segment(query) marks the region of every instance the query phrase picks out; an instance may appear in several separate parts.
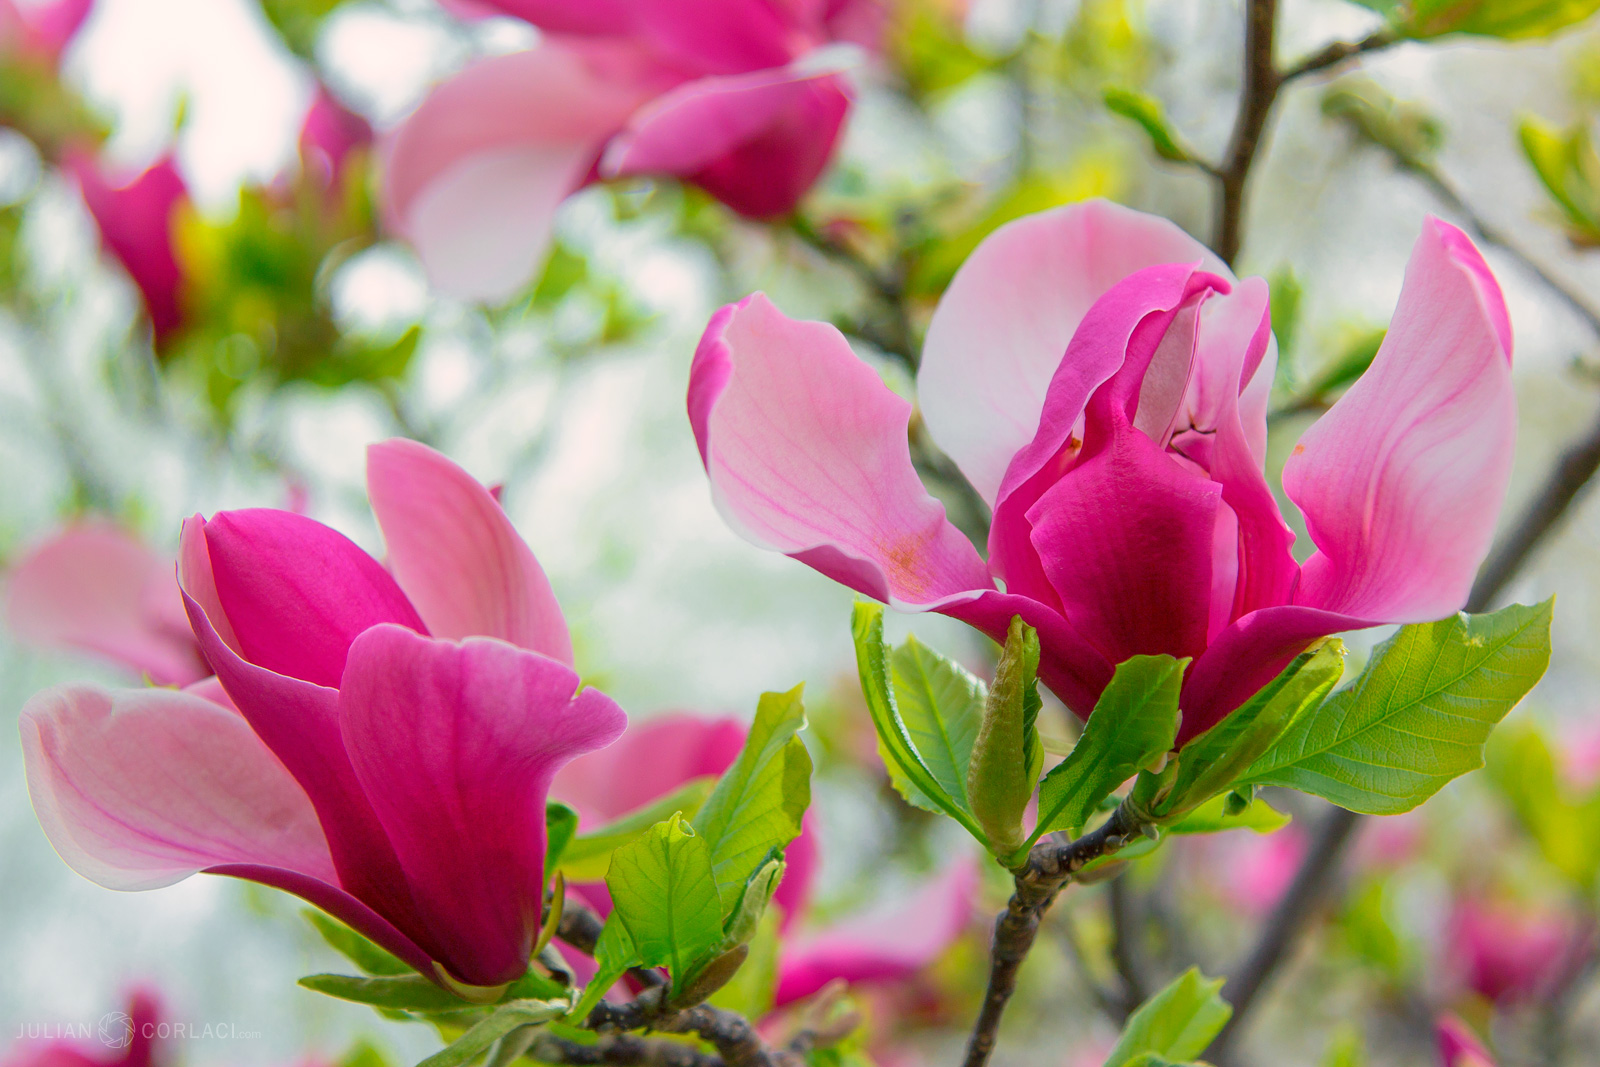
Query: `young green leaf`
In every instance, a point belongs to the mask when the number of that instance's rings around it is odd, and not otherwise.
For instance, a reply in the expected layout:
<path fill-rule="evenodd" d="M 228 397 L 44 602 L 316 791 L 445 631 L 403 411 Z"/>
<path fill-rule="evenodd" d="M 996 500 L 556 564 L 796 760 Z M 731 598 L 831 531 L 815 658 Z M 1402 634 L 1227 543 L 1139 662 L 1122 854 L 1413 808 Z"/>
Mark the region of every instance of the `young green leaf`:
<path fill-rule="evenodd" d="M 1197 968 L 1191 968 L 1154 995 L 1128 1018 L 1120 1038 L 1105 1062 L 1104 1067 L 1132 1067 L 1143 1056 L 1158 1057 L 1154 1062 L 1190 1060 L 1200 1055 L 1220 1031 L 1232 1014 L 1232 1008 L 1219 996 L 1224 979 L 1206 980 Z"/>
<path fill-rule="evenodd" d="M 786 866 L 782 859 L 775 858 L 768 861 L 751 879 L 725 924 L 724 942 L 722 948 L 726 950 L 752 939 L 783 876 Z"/>
<path fill-rule="evenodd" d="M 305 988 L 336 998 L 368 1005 L 376 1008 L 427 1013 L 460 1011 L 470 1009 L 472 1005 L 420 975 L 413 973 L 399 976 L 361 977 L 331 974 L 310 975 L 299 979 L 298 984 Z"/>
<path fill-rule="evenodd" d="M 422 1061 L 417 1067 L 459 1067 L 470 1062 L 488 1050 L 495 1042 L 520 1027 L 546 1023 L 560 1016 L 566 1008 L 565 1003 L 530 1000 L 520 1000 L 501 1005 L 489 1016 L 476 1024 L 458 1039 L 439 1052 Z"/>
<path fill-rule="evenodd" d="M 802 685 L 786 693 L 762 694 L 754 721 L 739 757 L 720 779 L 693 821 L 694 830 L 707 845 L 724 918 L 735 905 L 751 876 L 768 861 L 774 851 L 782 848 L 800 834 L 802 818 L 810 802 L 811 760 L 803 742 L 795 735 L 806 723 L 801 697 Z"/>
<path fill-rule="evenodd" d="M 570 882 L 590 882 L 603 880 L 609 867 L 612 854 L 617 848 L 633 840 L 657 824 L 677 813 L 692 821 L 717 781 L 709 775 L 691 780 L 672 792 L 589 833 L 575 836 L 560 854 L 558 868 Z"/>
<path fill-rule="evenodd" d="M 932 651 L 912 636 L 891 654 L 890 669 L 895 703 L 914 748 L 941 789 L 960 807 L 971 810 L 966 785 L 972 750 L 982 722 L 987 689 L 983 682 L 955 663 Z"/>
<path fill-rule="evenodd" d="M 1195 835 L 1220 832 L 1236 829 L 1248 829 L 1260 834 L 1272 833 L 1291 822 L 1291 817 L 1274 809 L 1261 799 L 1255 799 L 1241 811 L 1234 813 L 1227 812 L 1227 804 L 1230 794 L 1218 794 L 1176 820 L 1161 827 L 1163 834 Z"/>
<path fill-rule="evenodd" d="M 1590 137 L 1587 123 L 1579 122 L 1569 129 L 1562 130 L 1534 116 L 1524 116 L 1519 124 L 1518 135 L 1525 155 L 1549 194 L 1561 210 L 1574 240 L 1586 243 L 1600 243 L 1600 158 Z"/>
<path fill-rule="evenodd" d="M 369 975 L 394 976 L 412 974 L 412 968 L 384 949 L 350 928 L 320 911 L 308 908 L 302 912 L 328 944 Z"/>
<path fill-rule="evenodd" d="M 1600 789 L 1593 789 L 1578 797 L 1559 772 L 1556 760 L 1544 737 L 1532 725 L 1525 722 L 1516 731 L 1500 731 L 1488 747 L 1487 764 L 1489 778 L 1510 803 L 1514 812 L 1547 861 L 1585 894 L 1591 893 L 1600 877 Z"/>
<path fill-rule="evenodd" d="M 548 801 L 546 808 L 546 834 L 545 881 L 550 881 L 558 868 L 562 854 L 574 838 L 579 820 L 578 813 L 568 805 L 557 801 Z"/>
<path fill-rule="evenodd" d="M 1157 818 L 1166 819 L 1191 810 L 1234 785 L 1241 775 L 1295 723 L 1311 717 L 1311 712 L 1321 704 L 1342 675 L 1344 648 L 1338 640 L 1328 640 L 1296 657 L 1284 671 L 1237 710 L 1183 747 L 1165 796 L 1151 811 Z"/>
<path fill-rule="evenodd" d="M 761 1019 L 773 1009 L 777 985 L 780 947 L 779 932 L 782 920 L 781 909 L 771 906 L 763 912 L 753 935 L 747 939 L 748 953 L 743 963 L 732 979 L 710 996 L 709 1002 L 714 1006 L 739 1013 L 749 1019 Z"/>
<path fill-rule="evenodd" d="M 1108 87 L 1103 94 L 1103 100 L 1109 110 L 1138 124 L 1150 139 L 1152 148 L 1161 158 L 1176 162 L 1188 162 L 1192 156 L 1182 145 L 1169 124 L 1160 101 L 1149 95 L 1122 87 Z"/>
<path fill-rule="evenodd" d="M 629 968 L 641 965 L 640 956 L 625 926 L 614 911 L 605 924 L 595 946 L 594 959 L 597 969 L 596 974 L 586 985 L 581 996 L 564 1018 L 580 1026 L 601 999 Z"/>
<path fill-rule="evenodd" d="M 676 990 L 714 951 L 723 937 L 721 904 L 713 874 L 712 851 L 708 844 L 676 815 L 614 853 L 606 883 L 612 897 L 615 917 L 624 925 L 642 966 L 668 966 Z"/>
<path fill-rule="evenodd" d="M 1172 748 L 1179 723 L 1178 698 L 1188 660 L 1161 655 L 1133 657 L 1116 667 L 1114 676 L 1096 704 L 1073 751 L 1045 777 L 1040 787 L 1039 820 L 1029 843 L 1046 833 L 1063 829 L 1077 831 L 1121 783 L 1159 759 Z"/>
<path fill-rule="evenodd" d="M 1374 814 L 1396 814 L 1415 808 L 1451 779 L 1484 765 L 1484 744 L 1491 730 L 1542 676 L 1548 664 L 1552 600 L 1533 607 L 1514 605 L 1490 614 L 1454 616 L 1434 623 L 1405 626 L 1376 649 L 1364 673 L 1313 713 L 1302 716 L 1241 776 L 1244 781 L 1285 786 L 1317 795 L 1349 810 Z"/>
<path fill-rule="evenodd" d="M 863 695 L 878 736 L 880 752 L 893 784 L 907 802 L 925 810 L 944 813 L 955 819 L 975 837 L 987 845 L 987 839 L 971 812 L 940 786 L 915 746 L 897 705 L 890 679 L 889 660 L 883 638 L 882 605 L 867 601 L 858 601 L 853 608 L 852 628 Z"/>
<path fill-rule="evenodd" d="M 1036 676 L 1040 650 L 1037 632 L 1018 617 L 1013 618 L 985 706 L 983 721 L 973 747 L 967 785 L 973 815 L 983 829 L 992 851 L 1003 862 L 1012 863 L 1024 842 L 1022 820 L 1042 767 L 1043 751 L 1035 725 L 1040 706 Z"/>

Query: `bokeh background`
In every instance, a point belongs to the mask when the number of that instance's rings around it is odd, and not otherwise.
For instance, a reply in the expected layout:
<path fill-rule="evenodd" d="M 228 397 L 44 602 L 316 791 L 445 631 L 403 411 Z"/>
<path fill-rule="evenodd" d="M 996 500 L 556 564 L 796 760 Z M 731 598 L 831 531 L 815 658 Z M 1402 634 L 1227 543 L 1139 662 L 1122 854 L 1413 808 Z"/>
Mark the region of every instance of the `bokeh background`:
<path fill-rule="evenodd" d="M 109 515 L 168 552 L 186 514 L 294 501 L 378 552 L 362 481 L 364 445 L 397 433 L 424 438 L 504 490 L 505 506 L 547 570 L 574 630 L 580 668 L 638 718 L 678 708 L 749 716 L 760 692 L 805 682 L 816 720 L 843 736 L 855 710 L 846 589 L 734 536 L 714 511 L 681 403 L 694 342 L 717 305 L 761 287 L 794 317 L 860 317 L 871 301 L 851 271 L 782 230 L 745 222 L 672 183 L 632 182 L 584 190 L 560 210 L 555 258 L 537 283 L 499 307 L 467 305 L 434 294 L 409 249 L 381 234 L 332 251 L 315 276 L 316 309 L 348 343 L 400 356 L 329 383 L 276 372 L 258 331 L 208 333 L 157 369 L 136 288 L 102 249 L 76 183 L 20 132 L 0 128 L 0 445 L 0 562 L 86 512 Z M 1219 156 L 1233 122 L 1244 25 L 1239 4 L 1215 0 L 907 0 L 889 57 L 859 67 L 860 99 L 838 160 L 808 202 L 807 215 L 889 235 L 906 226 L 932 229 L 916 266 L 937 284 L 994 212 L 1099 194 L 1166 215 L 1204 239 L 1210 230 L 1210 186 L 1200 174 L 1154 157 L 1145 134 L 1101 103 L 1111 84 L 1149 92 L 1202 155 Z M 1460 211 L 1324 105 L 1331 90 L 1384 101 L 1474 211 L 1570 288 L 1600 306 L 1600 253 L 1575 243 L 1517 141 L 1518 121 L 1591 122 L 1600 107 L 1600 28 L 1579 26 L 1552 39 L 1518 43 L 1463 37 L 1400 45 L 1287 89 L 1253 180 L 1239 273 L 1266 275 L 1301 298 L 1276 310 L 1286 397 L 1297 398 L 1386 323 L 1419 222 L 1430 211 L 1461 222 Z M 112 666 L 0 637 L 0 1045 L 29 1025 L 92 1025 L 137 981 L 158 986 L 177 1020 L 227 1021 L 259 1038 L 186 1042 L 180 1053 L 191 1067 L 281 1065 L 336 1056 L 364 1037 L 404 1064 L 436 1047 L 430 1034 L 296 988 L 296 977 L 335 965 L 289 898 L 211 877 L 140 895 L 108 892 L 75 875 L 52 852 L 28 804 L 14 716 L 33 691 L 71 678 L 129 681 Z M 131 176 L 172 150 L 203 221 L 220 234 L 241 215 L 241 194 L 295 172 L 300 121 L 319 84 L 382 131 L 407 114 L 429 86 L 478 55 L 530 47 L 538 32 L 506 18 L 464 24 L 427 0 L 270 6 L 277 25 L 252 0 L 100 0 L 62 58 L 61 79 L 108 133 L 102 162 Z M 1531 1063 L 1600 1061 L 1600 984 L 1586 978 L 1563 1005 L 1569 1058 L 1539 1060 L 1538 1005 L 1463 992 L 1454 918 L 1464 894 L 1514 902 L 1520 916 L 1562 916 L 1557 942 L 1574 943 L 1597 912 L 1593 875 L 1551 857 L 1490 774 L 1455 783 L 1414 818 L 1366 825 L 1348 888 L 1271 994 L 1250 1046 L 1264 1063 L 1318 1063 L 1360 1043 L 1373 1064 L 1428 1064 L 1425 1006 L 1467 1003 Z M 1504 597 L 1525 602 L 1559 593 L 1551 671 L 1511 721 L 1538 724 L 1575 798 L 1600 771 L 1600 501 L 1581 501 Z M 1485 247 L 1512 309 L 1521 427 L 1510 514 L 1600 405 L 1600 347 L 1593 327 L 1515 257 Z M 1303 840 L 1293 828 L 1271 838 L 1170 849 L 1136 873 L 1151 905 L 1180 915 L 1193 943 L 1154 942 L 1159 960 L 1198 959 L 1213 974 L 1235 958 Z M 824 835 L 823 910 L 856 908 L 963 843 L 916 824 L 919 846 L 906 847 L 907 815 L 890 810 L 871 765 L 838 760 L 816 791 Z M 1026 976 L 1014 1063 L 1071 1064 L 1115 1029 L 1098 1015 L 1061 923 L 1089 956 L 1102 953 L 1107 921 L 1100 889 L 1082 890 Z M 1345 0 L 1285 0 L 1280 15 L 1280 58 L 1369 33 L 1379 16 Z M 991 653 L 963 627 L 928 616 L 890 623 L 976 665 Z M 971 993 L 984 919 L 939 970 L 955 1003 Z M 1274 421 L 1277 464 L 1315 411 Z M 862 345 L 895 388 L 912 389 L 900 365 Z M 926 1047 L 953 1050 L 935 1013 Z"/>

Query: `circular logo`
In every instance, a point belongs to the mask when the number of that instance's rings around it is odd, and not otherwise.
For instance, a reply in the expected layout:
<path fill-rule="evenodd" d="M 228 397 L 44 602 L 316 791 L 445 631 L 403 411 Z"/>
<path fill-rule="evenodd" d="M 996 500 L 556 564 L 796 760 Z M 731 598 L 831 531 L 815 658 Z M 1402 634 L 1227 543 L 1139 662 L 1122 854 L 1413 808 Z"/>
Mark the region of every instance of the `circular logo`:
<path fill-rule="evenodd" d="M 133 1021 L 129 1015 L 123 1012 L 110 1012 L 103 1016 L 98 1023 L 98 1036 L 103 1043 L 111 1049 L 126 1049 L 132 1042 L 134 1031 Z"/>

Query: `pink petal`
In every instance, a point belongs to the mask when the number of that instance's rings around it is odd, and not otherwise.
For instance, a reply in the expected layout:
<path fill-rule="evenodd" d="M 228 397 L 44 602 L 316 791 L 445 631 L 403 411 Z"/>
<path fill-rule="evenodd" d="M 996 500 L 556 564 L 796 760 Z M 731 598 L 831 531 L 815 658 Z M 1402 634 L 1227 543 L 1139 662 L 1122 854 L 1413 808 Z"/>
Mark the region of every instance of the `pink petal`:
<path fill-rule="evenodd" d="M 803 817 L 801 833 L 784 849 L 785 871 L 772 899 L 782 912 L 780 932 L 785 935 L 801 922 L 810 904 L 811 892 L 818 872 L 819 858 L 818 834 L 813 810 L 808 810 Z"/>
<path fill-rule="evenodd" d="M 966 538 L 946 519 L 944 507 L 923 488 L 911 463 L 907 434 L 911 406 L 891 392 L 831 325 L 787 319 L 759 292 L 715 314 L 697 350 L 690 378 L 689 413 L 718 509 L 732 526 L 751 542 L 789 554 L 856 590 L 902 607 L 929 608 L 992 586 L 981 559 Z"/>
<path fill-rule="evenodd" d="M 1440 1016 L 1436 1023 L 1436 1035 L 1440 1067 L 1496 1067 L 1494 1059 L 1470 1028 L 1457 1015 Z"/>
<path fill-rule="evenodd" d="M 1487 551 L 1510 476 L 1515 430 L 1509 323 L 1498 287 L 1471 242 L 1455 228 L 1430 216 L 1415 246 L 1390 330 L 1371 368 L 1301 439 L 1282 472 L 1285 492 L 1304 511 L 1309 535 L 1319 550 L 1305 563 L 1295 602 L 1378 623 L 1431 621 L 1456 611 L 1464 604 L 1477 568 Z"/>
<path fill-rule="evenodd" d="M 366 147 L 373 142 L 373 131 L 366 119 L 344 107 L 320 84 L 316 89 L 312 103 L 303 120 L 299 140 L 299 148 L 303 168 L 314 172 L 326 186 L 337 186 L 341 177 L 345 160 L 352 151 Z"/>
<path fill-rule="evenodd" d="M 392 225 L 412 242 L 435 284 L 456 296 L 500 300 L 528 281 L 543 256 L 555 207 L 587 179 L 604 141 L 641 103 L 673 82 L 630 44 L 551 40 L 534 50 L 482 60 L 434 90 L 392 137 L 386 155 L 384 203 Z"/>
<path fill-rule="evenodd" d="M 745 216 L 762 219 L 789 214 L 826 168 L 854 96 L 848 83 L 838 72 L 785 67 L 738 75 L 707 78 L 681 86 L 642 109 L 606 150 L 600 169 L 607 177 L 637 174 L 671 174 L 690 180 Z"/>
<path fill-rule="evenodd" d="M 708 718 L 686 713 L 670 713 L 632 725 L 617 743 L 574 759 L 555 775 L 551 796 L 575 807 L 583 816 L 587 830 L 658 800 L 696 777 L 720 775 L 736 760 L 748 733 L 745 724 L 736 718 Z"/>
<path fill-rule="evenodd" d="M 1004 643 L 1012 619 L 1019 615 L 1039 632 L 1041 651 L 1039 678 L 1073 711 L 1085 720 L 1113 674 L 1114 665 L 1061 615 L 1057 607 L 1027 596 L 989 591 L 974 599 L 954 601 L 937 609 L 942 613 L 966 622 L 983 632 L 998 643 Z"/>
<path fill-rule="evenodd" d="M 18 638 L 38 645 L 77 647 L 117 661 L 163 685 L 185 685 L 209 674 L 199 655 L 182 610 L 171 559 L 160 556 L 115 525 L 92 519 L 63 530 L 19 559 L 10 570 L 7 592 L 7 622 Z"/>
<path fill-rule="evenodd" d="M 780 66 L 795 58 L 799 51 L 821 41 L 807 38 L 790 5 L 769 0 L 638 0 L 635 33 L 661 55 L 686 69 L 706 74 L 731 74 Z"/>
<path fill-rule="evenodd" d="M 240 717 L 196 695 L 161 689 L 108 691 L 84 685 L 47 690 L 29 701 L 22 714 L 23 748 L 29 788 L 38 817 L 56 850 L 78 873 L 110 888 L 128 890 L 160 887 L 221 864 L 247 863 L 290 870 L 331 883 L 337 880 L 328 847 L 307 794 Z"/>
<path fill-rule="evenodd" d="M 345 536 L 307 517 L 270 508 L 220 512 L 202 525 L 217 595 L 243 658 L 264 669 L 326 687 L 337 687 L 348 649 L 357 635 L 377 623 L 394 622 L 425 633 L 424 623 L 387 570 Z"/>
<path fill-rule="evenodd" d="M 459 16 L 484 17 L 477 9 L 494 9 L 536 25 L 548 33 L 605 36 L 618 36 L 629 32 L 636 19 L 638 0 L 584 0 L 580 4 L 567 0 L 448 0 L 442 5 Z"/>
<path fill-rule="evenodd" d="M 554 773 L 571 758 L 611 743 L 625 729 L 626 717 L 610 699 L 591 687 L 578 692 L 580 677 L 564 664 L 492 639 L 470 638 L 459 644 L 426 638 L 400 626 L 382 625 L 365 632 L 353 645 L 338 699 L 342 732 L 355 772 L 396 849 L 436 958 L 460 981 L 489 987 L 520 977 L 526 967 L 542 904 L 546 796 Z"/>
<path fill-rule="evenodd" d="M 96 223 L 105 247 L 119 260 L 141 292 L 157 338 L 162 338 L 183 324 L 182 271 L 176 257 L 173 235 L 175 213 L 189 199 L 186 187 L 172 156 L 167 156 L 126 185 L 114 186 L 102 175 L 96 162 L 78 153 L 68 158 L 68 167 L 77 179 L 86 205 Z"/>
<path fill-rule="evenodd" d="M 456 464 L 434 450 L 412 441 L 396 439 L 368 447 L 368 495 L 386 542 L 390 570 L 433 636 L 451 640 L 474 636 L 495 637 L 571 664 L 572 646 L 566 623 L 542 569 L 491 493 Z"/>
<path fill-rule="evenodd" d="M 958 939 L 970 923 L 980 881 L 978 864 L 969 857 L 962 857 L 907 899 L 895 899 L 850 917 L 808 937 L 786 941 L 782 953 L 776 1002 L 780 1006 L 811 995 L 836 978 L 859 984 L 909 979 L 935 961 Z"/>
<path fill-rule="evenodd" d="M 1070 428 L 1092 390 L 1120 364 L 1083 362 L 1063 368 L 1063 356 L 1086 312 L 1113 285 L 1138 269 L 1162 263 L 1197 263 L 1224 278 L 1232 278 L 1221 261 L 1170 221 L 1097 199 L 1047 211 L 1011 222 L 986 238 L 961 267 L 941 300 L 928 329 L 918 378 L 919 402 L 931 435 L 987 500 L 994 504 L 1009 463 L 1035 436 L 1058 366 L 1078 380 L 1075 405 L 1065 404 L 1057 415 Z M 1121 354 L 1104 351 L 1107 361 Z"/>

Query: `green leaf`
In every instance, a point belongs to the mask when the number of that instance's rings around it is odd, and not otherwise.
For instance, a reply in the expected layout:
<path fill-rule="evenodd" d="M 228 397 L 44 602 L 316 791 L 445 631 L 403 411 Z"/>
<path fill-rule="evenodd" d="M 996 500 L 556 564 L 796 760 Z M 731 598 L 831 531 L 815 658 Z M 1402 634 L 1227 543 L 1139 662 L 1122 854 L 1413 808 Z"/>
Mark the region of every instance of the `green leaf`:
<path fill-rule="evenodd" d="M 347 926 L 322 912 L 308 908 L 302 912 L 328 944 L 369 975 L 392 976 L 412 974 L 413 969 L 397 957 Z"/>
<path fill-rule="evenodd" d="M 712 850 L 707 841 L 675 815 L 636 840 L 616 850 L 606 882 L 613 901 L 615 915 L 625 927 L 642 966 L 666 966 L 672 975 L 674 992 L 711 956 L 723 937 L 721 904 L 713 874 Z"/>
<path fill-rule="evenodd" d="M 1179 723 L 1178 698 L 1188 660 L 1159 655 L 1133 657 L 1116 667 L 1114 676 L 1096 704 L 1073 751 L 1046 776 L 1040 787 L 1039 822 L 1028 844 L 1048 832 L 1065 829 L 1078 832 L 1107 797 L 1124 781 L 1163 757 L 1173 746 Z"/>
<path fill-rule="evenodd" d="M 753 935 L 747 940 L 748 954 L 742 966 L 729 981 L 708 999 L 713 1006 L 733 1011 L 753 1020 L 765 1017 L 774 1006 L 778 975 L 780 945 L 779 932 L 782 921 L 781 908 L 768 908 L 762 914 Z"/>
<path fill-rule="evenodd" d="M 739 895 L 753 874 L 800 833 L 802 819 L 810 801 L 811 760 L 803 742 L 795 735 L 806 723 L 801 697 L 803 686 L 797 686 L 787 693 L 763 693 L 744 747 L 735 763 L 724 773 L 692 824 L 707 846 L 722 907 L 718 924 L 739 902 Z"/>
<path fill-rule="evenodd" d="M 774 858 L 766 863 L 752 878 L 745 888 L 740 900 L 725 924 L 723 951 L 748 941 L 753 937 L 783 876 L 786 866 L 782 859 Z"/>
<path fill-rule="evenodd" d="M 1113 86 L 1105 89 L 1103 95 L 1104 102 L 1108 109 L 1138 124 L 1149 137 L 1153 149 L 1161 158 L 1176 162 L 1188 162 L 1193 157 L 1182 145 L 1169 124 L 1160 101 L 1149 95 L 1129 89 Z"/>
<path fill-rule="evenodd" d="M 895 702 L 913 746 L 940 787 L 959 807 L 970 808 L 967 790 L 967 776 L 974 744 L 982 722 L 987 689 L 983 682 L 955 663 L 923 645 L 912 636 L 891 654 L 890 667 Z"/>
<path fill-rule="evenodd" d="M 1197 968 L 1191 968 L 1148 1000 L 1128 1018 L 1120 1038 L 1105 1062 L 1104 1067 L 1127 1067 L 1140 1062 L 1141 1055 L 1157 1057 L 1143 1062 L 1161 1063 L 1162 1059 L 1182 1061 L 1193 1059 L 1203 1053 L 1231 1016 L 1232 1008 L 1219 996 L 1224 979 L 1206 980 Z"/>
<path fill-rule="evenodd" d="M 925 810 L 945 813 L 958 821 L 976 838 L 987 845 L 987 838 L 969 811 L 940 786 L 915 746 L 898 706 L 890 681 L 889 660 L 883 638 L 882 605 L 867 601 L 858 601 L 853 608 L 852 629 L 863 694 L 879 740 L 879 748 L 892 782 L 907 802 Z"/>
<path fill-rule="evenodd" d="M 1488 615 L 1456 615 L 1435 623 L 1406 626 L 1377 648 L 1357 682 L 1335 694 L 1315 713 L 1302 716 L 1243 776 L 1244 780 L 1299 789 L 1356 812 L 1394 814 L 1410 810 L 1434 794 L 1446 781 L 1484 765 L 1484 744 L 1491 730 L 1542 676 L 1548 664 L 1552 600 L 1533 607 L 1514 605 Z"/>
<path fill-rule="evenodd" d="M 1237 814 L 1229 814 L 1226 810 L 1229 794 L 1218 794 L 1174 822 L 1161 826 L 1164 834 L 1206 834 L 1238 829 L 1248 829 L 1260 834 L 1272 833 L 1291 822 L 1291 817 L 1272 808 L 1264 800 L 1256 799 Z"/>
<path fill-rule="evenodd" d="M 1337 639 L 1330 639 L 1296 657 L 1275 679 L 1234 712 L 1184 746 L 1177 756 L 1177 770 L 1172 776 L 1165 799 L 1148 809 L 1161 821 L 1188 811 L 1234 786 L 1247 769 L 1295 723 L 1309 717 L 1309 711 L 1319 706 L 1343 673 L 1344 646 Z"/>
<path fill-rule="evenodd" d="M 1527 158 L 1551 197 L 1562 211 L 1573 239 L 1581 244 L 1600 244 L 1600 158 L 1590 138 L 1588 124 L 1581 121 L 1564 131 L 1534 116 L 1524 116 L 1518 126 L 1519 141 Z"/>
<path fill-rule="evenodd" d="M 376 1008 L 427 1013 L 462 1011 L 474 1006 L 420 975 L 413 973 L 402 976 L 361 977 L 332 974 L 309 975 L 300 979 L 298 984 L 307 989 L 340 999 L 368 1005 Z"/>
<path fill-rule="evenodd" d="M 613 852 L 619 847 L 635 839 L 655 825 L 678 813 L 692 821 L 717 781 L 709 775 L 691 780 L 672 792 L 589 833 L 576 835 L 562 852 L 558 866 L 569 882 L 591 882 L 604 880 Z"/>
<path fill-rule="evenodd" d="M 1600 9 L 1600 0 L 1412 0 L 1405 15 L 1391 14 L 1391 18 L 1399 17 L 1397 27 L 1408 36 L 1422 38 L 1459 33 L 1513 40 L 1544 38 L 1587 19 Z"/>
<path fill-rule="evenodd" d="M 518 1000 L 501 1005 L 490 1015 L 472 1027 L 458 1039 L 439 1052 L 422 1061 L 417 1067 L 457 1067 L 470 1062 L 487 1051 L 494 1043 L 514 1030 L 524 1026 L 543 1024 L 559 1017 L 567 1007 L 564 1003 L 532 1000 Z"/>
<path fill-rule="evenodd" d="M 1036 677 L 1040 651 L 1037 632 L 1019 617 L 1013 617 L 984 709 L 983 720 L 973 747 L 967 785 L 972 813 L 984 831 L 993 853 L 1010 865 L 1024 844 L 1023 817 L 1042 768 L 1043 751 L 1035 724 L 1040 706 Z"/>
<path fill-rule="evenodd" d="M 584 988 L 582 995 L 565 1017 L 580 1026 L 609 989 L 616 983 L 629 968 L 641 965 L 639 953 L 617 912 L 613 911 L 597 940 L 593 957 L 597 968 L 595 975 Z"/>
<path fill-rule="evenodd" d="M 1600 790 L 1592 790 L 1582 797 L 1575 797 L 1562 779 L 1554 757 L 1544 737 L 1531 724 L 1523 723 L 1515 731 L 1501 731 L 1488 746 L 1488 778 L 1508 800 L 1518 819 L 1547 861 L 1586 894 L 1591 894 L 1600 876 Z"/>
<path fill-rule="evenodd" d="M 568 805 L 557 801 L 548 801 L 546 808 L 546 836 L 545 879 L 548 883 L 559 866 L 561 857 L 575 835 L 579 819 L 578 813 Z"/>

